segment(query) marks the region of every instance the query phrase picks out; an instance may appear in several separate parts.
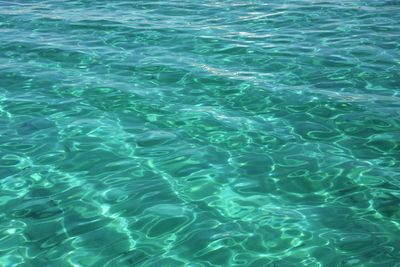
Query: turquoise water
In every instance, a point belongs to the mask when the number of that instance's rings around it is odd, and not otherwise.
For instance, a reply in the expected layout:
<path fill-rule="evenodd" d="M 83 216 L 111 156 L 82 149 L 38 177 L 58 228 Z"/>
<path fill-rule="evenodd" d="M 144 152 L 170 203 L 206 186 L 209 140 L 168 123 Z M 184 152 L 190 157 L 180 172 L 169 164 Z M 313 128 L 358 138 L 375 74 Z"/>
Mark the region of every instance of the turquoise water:
<path fill-rule="evenodd" d="M 400 266 L 400 2 L 367 0 L 337 1 L 66 1 L 11 1 L 0 1 L 0 266 L 170 266 L 174 267 L 227 266 L 279 267 L 288 266 Z"/>

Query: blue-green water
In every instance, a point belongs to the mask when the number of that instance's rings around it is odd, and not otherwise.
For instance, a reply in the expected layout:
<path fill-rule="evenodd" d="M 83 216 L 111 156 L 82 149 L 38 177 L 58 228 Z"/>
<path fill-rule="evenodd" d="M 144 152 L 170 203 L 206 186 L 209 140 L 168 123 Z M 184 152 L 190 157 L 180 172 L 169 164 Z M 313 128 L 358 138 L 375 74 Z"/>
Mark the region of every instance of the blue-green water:
<path fill-rule="evenodd" d="M 173 267 L 228 266 L 280 267 L 287 266 L 400 266 L 400 2 L 364 0 L 340 1 L 61 1 L 11 1 L 0 1 L 0 266 L 169 266 Z"/>

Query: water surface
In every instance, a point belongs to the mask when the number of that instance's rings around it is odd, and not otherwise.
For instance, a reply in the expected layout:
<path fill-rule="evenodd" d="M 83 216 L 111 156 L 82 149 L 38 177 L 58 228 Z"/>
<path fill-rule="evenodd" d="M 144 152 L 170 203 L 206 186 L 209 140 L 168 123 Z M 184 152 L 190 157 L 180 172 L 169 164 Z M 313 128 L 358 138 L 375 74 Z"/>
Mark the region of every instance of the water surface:
<path fill-rule="evenodd" d="M 170 266 L 174 267 L 227 266 L 399 266 L 400 254 L 400 1 L 366 0 L 316 1 L 122 1 L 28 1 L 0 1 L 0 266 Z"/>

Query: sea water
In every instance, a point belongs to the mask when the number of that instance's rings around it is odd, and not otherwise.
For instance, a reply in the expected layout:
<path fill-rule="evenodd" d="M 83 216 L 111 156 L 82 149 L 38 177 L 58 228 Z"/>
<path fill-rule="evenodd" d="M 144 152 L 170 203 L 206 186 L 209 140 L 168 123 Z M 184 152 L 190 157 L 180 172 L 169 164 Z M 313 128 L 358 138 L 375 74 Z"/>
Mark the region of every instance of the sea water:
<path fill-rule="evenodd" d="M 399 266 L 400 258 L 400 1 L 377 0 L 207 1 L 114 1 L 8 0 L 0 3 L 0 266 L 101 266 L 169 266 L 173 267 L 228 266 L 278 267 L 291 266 Z"/>

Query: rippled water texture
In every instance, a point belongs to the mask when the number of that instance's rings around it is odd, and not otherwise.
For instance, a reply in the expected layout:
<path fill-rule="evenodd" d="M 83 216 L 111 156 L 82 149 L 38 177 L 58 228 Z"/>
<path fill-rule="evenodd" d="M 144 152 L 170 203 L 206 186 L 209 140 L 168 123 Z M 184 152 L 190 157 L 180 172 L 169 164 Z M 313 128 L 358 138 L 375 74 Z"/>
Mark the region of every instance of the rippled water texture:
<path fill-rule="evenodd" d="M 278 267 L 291 266 L 400 266 L 400 2 L 379 0 L 271 1 L 42 1 L 0 1 L 0 266 L 100 266 L 169 266 L 173 267 L 228 266 Z"/>

